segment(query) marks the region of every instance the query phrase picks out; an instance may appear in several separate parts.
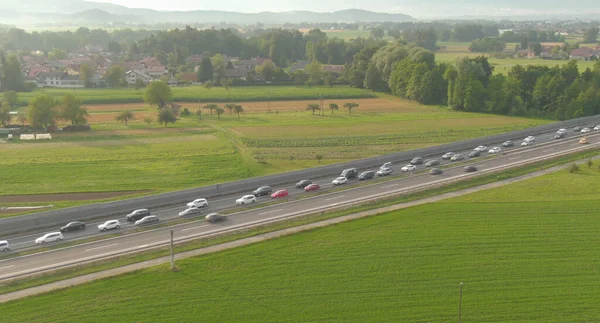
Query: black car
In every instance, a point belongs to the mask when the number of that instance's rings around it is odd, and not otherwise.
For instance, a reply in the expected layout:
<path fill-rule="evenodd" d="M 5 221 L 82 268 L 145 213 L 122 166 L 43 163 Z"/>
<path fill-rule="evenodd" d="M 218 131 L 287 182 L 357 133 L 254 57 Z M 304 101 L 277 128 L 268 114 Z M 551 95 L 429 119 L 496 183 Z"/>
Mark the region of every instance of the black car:
<path fill-rule="evenodd" d="M 426 167 L 430 167 L 435 166 L 440 164 L 441 163 L 437 160 L 434 159 L 432 160 L 427 161 L 425 165 Z"/>
<path fill-rule="evenodd" d="M 138 209 L 127 215 L 126 216 L 126 220 L 130 222 L 133 222 L 141 219 L 147 216 L 150 216 L 151 214 L 149 210 L 147 209 Z"/>
<path fill-rule="evenodd" d="M 514 146 L 514 142 L 510 140 L 506 141 L 501 145 L 504 147 L 510 147 Z"/>
<path fill-rule="evenodd" d="M 300 182 L 296 183 L 295 187 L 298 188 L 302 188 L 302 189 L 311 184 L 312 184 L 312 181 L 308 180 L 301 180 Z"/>
<path fill-rule="evenodd" d="M 441 169 L 437 168 L 432 168 L 429 172 L 429 174 L 434 175 L 438 175 L 443 173 L 443 171 Z"/>
<path fill-rule="evenodd" d="M 86 224 L 82 222 L 76 221 L 72 222 L 71 222 L 60 228 L 60 232 L 64 232 L 80 230 L 85 228 Z"/>
<path fill-rule="evenodd" d="M 270 195 L 272 192 L 272 190 L 270 186 L 262 186 L 253 191 L 253 195 L 257 197 L 266 195 Z"/>
<path fill-rule="evenodd" d="M 348 179 L 354 178 L 358 176 L 358 170 L 355 168 L 351 168 L 343 170 L 340 176 L 342 177 L 346 177 Z"/>
<path fill-rule="evenodd" d="M 473 172 L 477 171 L 477 167 L 472 165 L 468 166 L 467 166 L 463 169 L 465 169 L 465 172 Z"/>
<path fill-rule="evenodd" d="M 358 176 L 359 180 L 365 180 L 374 178 L 376 173 L 373 171 L 365 171 Z"/>
<path fill-rule="evenodd" d="M 555 134 L 554 139 L 561 139 L 565 137 L 566 133 L 562 132 Z"/>
<path fill-rule="evenodd" d="M 424 161 L 422 157 L 417 157 L 413 158 L 410 162 L 410 164 L 414 165 L 418 165 L 423 164 Z"/>
<path fill-rule="evenodd" d="M 475 150 L 471 152 L 467 156 L 471 158 L 478 157 L 481 155 L 481 152 L 477 150 Z"/>
<path fill-rule="evenodd" d="M 580 126 L 576 126 L 574 129 L 575 132 L 580 132 L 582 129 L 582 127 Z"/>

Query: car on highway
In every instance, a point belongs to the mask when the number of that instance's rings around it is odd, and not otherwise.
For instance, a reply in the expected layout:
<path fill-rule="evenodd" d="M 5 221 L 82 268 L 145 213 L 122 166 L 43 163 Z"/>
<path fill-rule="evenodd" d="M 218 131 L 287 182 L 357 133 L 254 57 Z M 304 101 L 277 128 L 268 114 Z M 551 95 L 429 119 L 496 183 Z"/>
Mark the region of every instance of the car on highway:
<path fill-rule="evenodd" d="M 429 174 L 434 175 L 438 175 L 443 173 L 442 169 L 436 168 L 432 168 L 429 172 Z"/>
<path fill-rule="evenodd" d="M 579 132 L 583 133 L 587 133 L 591 132 L 591 129 L 586 127 L 587 128 L 584 128 Z"/>
<path fill-rule="evenodd" d="M 77 230 L 85 229 L 86 225 L 84 222 L 76 221 L 72 222 L 71 222 L 60 228 L 60 232 L 76 231 Z"/>
<path fill-rule="evenodd" d="M 535 142 L 535 137 L 533 136 L 529 136 L 525 138 L 524 141 L 528 141 Z"/>
<path fill-rule="evenodd" d="M 207 207 L 208 205 L 208 203 L 206 199 L 204 198 L 200 198 L 188 203 L 187 202 L 187 207 L 190 208 L 194 208 Z"/>
<path fill-rule="evenodd" d="M 348 179 L 346 177 L 342 176 L 340 176 L 332 181 L 332 184 L 336 185 L 340 185 L 344 184 L 348 182 Z"/>
<path fill-rule="evenodd" d="M 489 150 L 490 155 L 491 154 L 495 154 L 501 152 L 501 148 L 499 147 L 493 147 L 493 148 Z"/>
<path fill-rule="evenodd" d="M 377 176 L 386 176 L 391 174 L 393 170 L 390 168 L 384 168 L 377 171 Z"/>
<path fill-rule="evenodd" d="M 469 158 L 473 158 L 478 157 L 481 155 L 481 151 L 477 150 L 473 150 L 475 151 L 470 152 L 468 155 Z"/>
<path fill-rule="evenodd" d="M 460 161 L 464 159 L 464 155 L 460 154 L 454 154 L 456 155 L 452 156 L 450 160 L 453 161 Z"/>
<path fill-rule="evenodd" d="M 226 220 L 227 218 L 227 216 L 219 213 L 209 213 L 205 218 L 205 220 L 211 223 L 214 223 Z"/>
<path fill-rule="evenodd" d="M 297 183 L 296 183 L 295 187 L 298 188 L 302 188 L 302 189 L 311 184 L 312 184 L 312 181 L 308 180 L 302 180 Z"/>
<path fill-rule="evenodd" d="M 475 148 L 474 151 L 484 152 L 488 150 L 486 146 L 479 146 Z"/>
<path fill-rule="evenodd" d="M 567 129 L 562 128 L 558 130 L 557 131 L 556 133 L 558 134 L 563 133 L 567 133 Z"/>
<path fill-rule="evenodd" d="M 450 159 L 456 154 L 453 152 L 449 152 L 445 153 L 442 157 L 442 159 Z"/>
<path fill-rule="evenodd" d="M 376 173 L 375 171 L 365 171 L 358 176 L 359 180 L 365 180 L 374 178 Z"/>
<path fill-rule="evenodd" d="M 514 142 L 510 140 L 505 141 L 502 145 L 504 147 L 510 147 L 514 146 Z"/>
<path fill-rule="evenodd" d="M 99 232 L 100 231 L 105 231 L 114 229 L 118 229 L 120 228 L 120 224 L 119 220 L 109 220 L 102 224 L 98 225 Z"/>
<path fill-rule="evenodd" d="M 159 222 L 159 218 L 157 216 L 151 215 L 149 216 L 147 216 L 135 222 L 135 225 L 145 225 Z"/>
<path fill-rule="evenodd" d="M 43 244 L 51 242 L 59 241 L 64 239 L 64 237 L 61 232 L 51 232 L 53 233 L 48 233 L 36 239 L 35 242 L 37 244 Z"/>
<path fill-rule="evenodd" d="M 283 189 L 284 190 L 279 190 L 271 194 L 271 198 L 278 198 L 288 196 L 288 194 L 289 194 L 287 190 Z"/>
<path fill-rule="evenodd" d="M 426 167 L 430 167 L 435 166 L 440 164 L 441 163 L 437 160 L 434 159 L 432 160 L 427 161 L 425 165 Z"/>
<path fill-rule="evenodd" d="M 579 132 L 583 129 L 582 128 L 581 126 L 577 126 L 573 128 L 574 132 Z"/>
<path fill-rule="evenodd" d="M 585 138 L 581 138 L 579 141 L 579 144 L 587 144 L 589 143 L 587 139 L 588 138 L 583 137 Z"/>
<path fill-rule="evenodd" d="M 465 172 L 473 172 L 477 171 L 477 167 L 472 165 L 468 166 L 467 166 L 464 168 Z"/>
<path fill-rule="evenodd" d="M 142 219 L 143 217 L 151 215 L 150 211 L 147 209 L 137 209 L 139 210 L 135 210 L 126 216 L 126 220 L 130 222 L 133 222 Z"/>
<path fill-rule="evenodd" d="M 358 170 L 355 168 L 351 168 L 343 170 L 340 176 L 340 177 L 344 177 L 347 179 L 354 178 L 358 176 Z"/>
<path fill-rule="evenodd" d="M 410 164 L 408 165 L 407 165 L 401 168 L 401 171 L 404 172 L 408 172 L 416 170 L 416 166 L 411 164 Z"/>
<path fill-rule="evenodd" d="M 393 168 L 393 164 L 391 162 L 388 162 L 384 163 L 381 167 L 380 165 L 380 169 L 387 168 Z"/>
<path fill-rule="evenodd" d="M 303 189 L 308 192 L 311 191 L 315 191 L 320 189 L 320 186 L 317 184 L 311 184 L 307 186 Z"/>
<path fill-rule="evenodd" d="M 196 207 L 190 207 L 179 213 L 179 216 L 184 217 L 182 216 L 187 216 L 201 213 L 201 209 Z"/>
<path fill-rule="evenodd" d="M 598 125 L 594 124 L 590 124 L 589 126 L 588 124 L 588 128 L 591 130 L 595 130 L 593 129 Z"/>
<path fill-rule="evenodd" d="M 272 188 L 269 186 L 262 186 L 253 191 L 253 195 L 256 197 L 258 197 L 266 195 L 270 195 L 272 192 Z"/>
<path fill-rule="evenodd" d="M 595 130 L 600 130 L 600 125 L 598 125 L 593 128 Z"/>
<path fill-rule="evenodd" d="M 3 240 L 1 241 L 0 242 L 0 251 L 4 252 L 5 251 L 9 251 L 10 249 L 10 245 L 7 240 Z"/>
<path fill-rule="evenodd" d="M 565 137 L 566 135 L 566 133 L 564 132 L 559 132 L 561 133 L 556 133 L 554 137 L 554 139 L 561 139 Z"/>
<path fill-rule="evenodd" d="M 256 201 L 256 197 L 253 195 L 246 195 L 236 200 L 236 205 L 242 205 L 246 204 L 255 203 Z"/>
<path fill-rule="evenodd" d="M 410 162 L 410 164 L 414 165 L 418 165 L 423 164 L 424 160 L 422 157 L 417 157 L 413 158 Z"/>
<path fill-rule="evenodd" d="M 529 141 L 524 141 L 521 143 L 521 147 L 525 147 L 528 146 L 533 145 L 533 142 Z"/>

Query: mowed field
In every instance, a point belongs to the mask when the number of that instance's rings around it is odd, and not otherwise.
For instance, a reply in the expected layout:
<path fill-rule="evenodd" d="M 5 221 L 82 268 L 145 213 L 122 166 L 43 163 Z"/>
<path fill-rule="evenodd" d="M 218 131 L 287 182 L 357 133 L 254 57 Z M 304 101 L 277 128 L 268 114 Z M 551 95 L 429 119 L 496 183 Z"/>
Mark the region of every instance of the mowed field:
<path fill-rule="evenodd" d="M 549 121 L 455 112 L 444 107 L 426 106 L 388 96 L 375 99 L 361 99 L 351 100 L 361 105 L 350 113 L 344 108 L 333 113 L 328 110 L 322 115 L 314 115 L 305 109 L 307 104 L 320 101 L 292 101 L 270 102 L 271 113 L 268 102 L 243 102 L 245 110 L 241 117 L 227 113 L 219 118 L 204 109 L 201 120 L 194 114 L 199 105 L 183 103 L 193 114 L 165 127 L 156 123 L 147 124 L 142 121 L 147 116 L 156 117 L 156 108 L 141 104 L 103 105 L 89 105 L 89 118 L 93 131 L 81 133 L 56 133 L 50 142 L 0 142 L 0 161 L 3 172 L 0 188 L 1 195 L 152 190 L 154 193 L 200 186 L 374 156 L 536 126 Z M 115 121 L 114 117 L 124 110 L 133 110 L 137 117 L 126 125 Z M 342 106 L 348 100 L 324 100 L 324 106 L 334 102 Z M 317 160 L 317 155 L 322 156 L 322 161 Z"/>
<path fill-rule="evenodd" d="M 170 272 L 167 266 L 161 266 L 44 295 L 0 305 L 3 322 L 92 322 L 111 317 L 112 322 L 188 322 L 200 320 L 204 322 L 456 322 L 459 296 L 459 283 L 463 282 L 462 322 L 595 322 L 600 320 L 600 274 L 598 269 L 600 220 L 595 212 L 600 206 L 600 187 L 595 184 L 600 178 L 596 163 L 591 170 L 584 166 L 580 174 L 570 174 L 566 170 L 495 189 L 315 230 L 210 255 L 178 261 L 179 272 Z"/>

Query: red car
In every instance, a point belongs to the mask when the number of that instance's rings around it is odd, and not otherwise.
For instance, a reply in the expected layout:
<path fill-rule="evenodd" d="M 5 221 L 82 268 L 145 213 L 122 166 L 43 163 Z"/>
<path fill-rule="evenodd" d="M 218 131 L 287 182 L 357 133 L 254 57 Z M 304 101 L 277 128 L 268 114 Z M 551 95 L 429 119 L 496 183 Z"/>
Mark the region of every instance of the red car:
<path fill-rule="evenodd" d="M 288 191 L 286 190 L 280 190 L 278 191 L 277 191 L 270 196 L 273 198 L 275 198 L 284 197 L 288 195 Z"/>
<path fill-rule="evenodd" d="M 317 184 L 311 184 L 305 187 L 305 191 L 315 191 L 319 189 L 321 187 Z"/>

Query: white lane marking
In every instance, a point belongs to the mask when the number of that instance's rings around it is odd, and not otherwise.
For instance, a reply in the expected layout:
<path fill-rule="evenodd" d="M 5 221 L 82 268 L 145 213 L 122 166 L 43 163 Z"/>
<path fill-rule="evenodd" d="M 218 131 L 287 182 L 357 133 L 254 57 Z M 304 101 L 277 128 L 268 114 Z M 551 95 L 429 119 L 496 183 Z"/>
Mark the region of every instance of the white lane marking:
<path fill-rule="evenodd" d="M 182 229 L 181 232 L 190 231 L 188 230 L 193 230 L 204 227 L 208 226 L 210 225 L 202 225 L 200 226 L 192 227 L 190 228 Z"/>
<path fill-rule="evenodd" d="M 337 199 L 344 197 L 344 195 L 340 195 L 342 196 L 338 196 L 326 199 L 324 200 L 327 201 Z"/>
<path fill-rule="evenodd" d="M 85 250 L 85 252 L 101 249 L 111 247 L 116 245 L 119 243 L 116 243 L 108 245 L 92 248 L 88 249 Z"/>
<path fill-rule="evenodd" d="M 393 184 L 389 185 L 383 186 L 380 188 L 388 188 L 400 185 L 401 184 Z"/>
<path fill-rule="evenodd" d="M 9 268 L 14 267 L 14 265 L 8 265 L 10 266 L 0 267 L 0 271 L 1 270 Z"/>
<path fill-rule="evenodd" d="M 278 210 L 266 211 L 268 212 L 259 213 L 259 215 L 263 215 L 272 213 L 281 211 L 284 209 L 276 209 Z"/>

